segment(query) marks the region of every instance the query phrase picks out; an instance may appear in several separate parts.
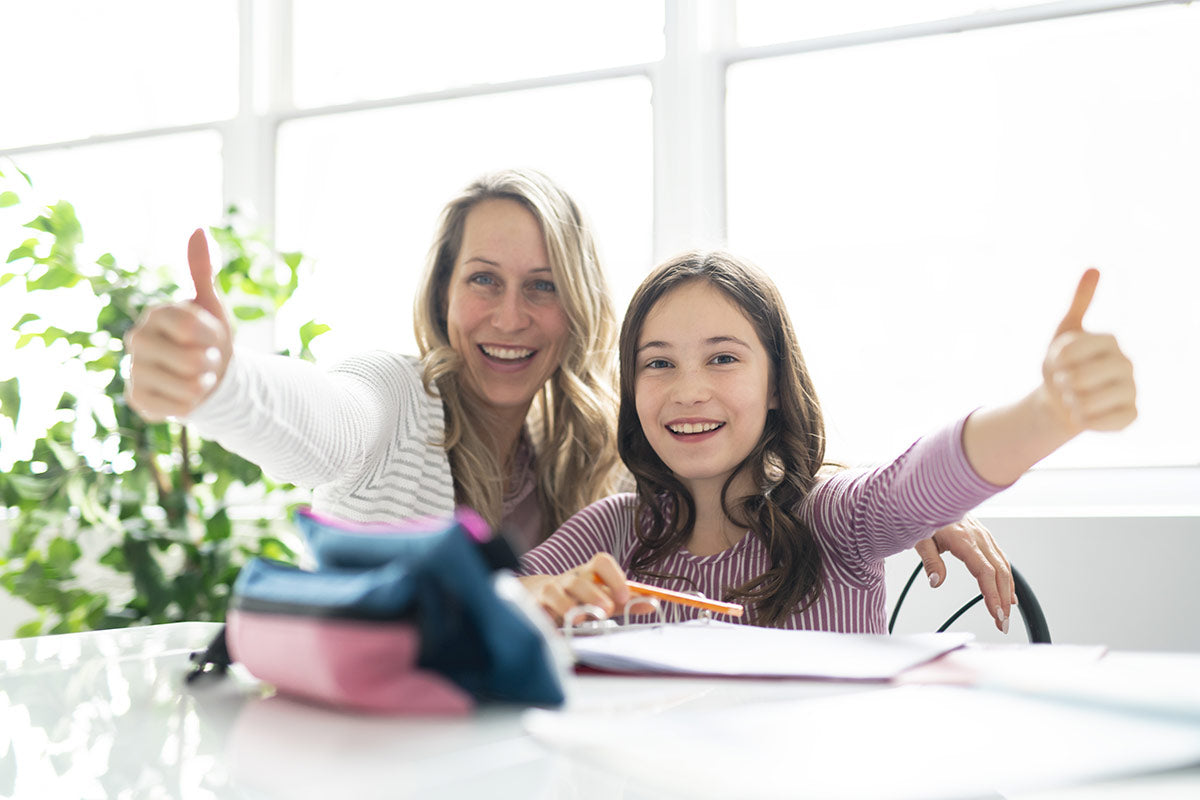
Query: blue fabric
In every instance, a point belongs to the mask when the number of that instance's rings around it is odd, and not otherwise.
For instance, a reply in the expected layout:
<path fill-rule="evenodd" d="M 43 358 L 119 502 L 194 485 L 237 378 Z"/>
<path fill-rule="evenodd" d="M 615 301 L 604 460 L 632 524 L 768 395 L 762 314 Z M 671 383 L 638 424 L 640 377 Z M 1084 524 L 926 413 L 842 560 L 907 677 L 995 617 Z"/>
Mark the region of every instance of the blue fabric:
<path fill-rule="evenodd" d="M 497 596 L 480 546 L 460 520 L 424 521 L 363 534 L 357 525 L 299 514 L 297 523 L 309 542 L 321 548 L 316 571 L 308 571 L 265 559 L 254 559 L 243 568 L 233 588 L 233 606 L 249 610 L 365 620 L 406 620 L 418 627 L 421 639 L 420 667 L 439 672 L 478 698 L 558 706 L 564 699 L 562 685 L 550 649 L 541 632 L 519 608 Z"/>

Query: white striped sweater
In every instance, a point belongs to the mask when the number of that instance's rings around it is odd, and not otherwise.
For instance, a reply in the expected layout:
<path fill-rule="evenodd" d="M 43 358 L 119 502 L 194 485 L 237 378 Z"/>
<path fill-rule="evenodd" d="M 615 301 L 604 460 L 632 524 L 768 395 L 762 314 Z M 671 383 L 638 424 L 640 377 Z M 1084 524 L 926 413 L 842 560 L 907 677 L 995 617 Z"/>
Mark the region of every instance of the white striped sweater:
<path fill-rule="evenodd" d="M 454 510 L 454 487 L 446 451 L 438 444 L 444 433 L 444 410 L 440 399 L 424 391 L 419 359 L 376 350 L 350 358 L 327 372 L 299 359 L 257 354 L 238 349 L 221 383 L 188 420 L 201 434 L 262 467 L 274 479 L 314 489 L 313 507 L 322 512 L 353 521 L 388 521 L 426 515 L 448 516 Z"/>
<path fill-rule="evenodd" d="M 981 479 L 969 465 L 961 443 L 963 420 L 915 443 L 892 463 L 873 469 L 843 470 L 820 483 L 804 501 L 799 511 L 815 535 L 822 560 L 822 591 L 817 601 L 803 611 L 795 611 L 781 626 L 786 628 L 869 633 L 886 633 L 884 557 L 909 549 L 938 528 L 955 521 L 984 500 L 1002 489 Z M 596 552 L 610 552 L 628 574 L 635 542 L 636 495 L 627 493 L 604 498 L 574 515 L 548 540 L 521 558 L 523 574 L 560 574 L 588 561 Z M 770 568 L 768 554 L 760 539 L 751 531 L 730 549 L 704 557 L 681 550 L 660 561 L 655 570 L 689 580 L 647 580 L 671 589 L 696 590 L 717 599 Z M 664 604 L 664 613 L 669 620 L 692 618 L 700 612 L 683 606 Z M 740 622 L 756 624 L 756 611 L 749 606 Z"/>

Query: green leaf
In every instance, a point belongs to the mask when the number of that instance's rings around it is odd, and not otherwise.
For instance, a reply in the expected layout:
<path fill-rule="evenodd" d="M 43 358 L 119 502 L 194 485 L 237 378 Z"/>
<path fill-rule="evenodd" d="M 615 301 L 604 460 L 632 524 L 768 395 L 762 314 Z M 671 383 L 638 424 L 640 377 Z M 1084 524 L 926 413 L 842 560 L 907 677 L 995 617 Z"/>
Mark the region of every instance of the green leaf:
<path fill-rule="evenodd" d="M 60 579 L 67 579 L 73 577 L 71 568 L 83 553 L 76 542 L 62 537 L 57 537 L 50 542 L 47 554 L 47 566 L 54 575 Z"/>
<path fill-rule="evenodd" d="M 232 534 L 232 525 L 225 508 L 221 508 L 206 521 L 206 532 L 205 539 L 211 541 L 220 541 L 229 539 Z"/>
<path fill-rule="evenodd" d="M 112 268 L 116 266 L 116 262 L 114 256 L 110 253 L 105 253 L 98 258 L 96 262 L 100 266 L 108 268 Z"/>
<path fill-rule="evenodd" d="M 75 213 L 73 205 L 65 201 L 61 201 L 47 208 L 48 213 L 40 216 L 23 227 L 40 230 L 53 235 L 56 239 L 56 246 L 68 249 L 82 241 L 82 230 Z"/>
<path fill-rule="evenodd" d="M 51 439 L 44 439 L 47 446 L 64 470 L 72 470 L 76 468 L 81 464 L 81 460 L 78 454 L 65 444 Z"/>
<path fill-rule="evenodd" d="M 17 323 L 12 326 L 12 330 L 17 331 L 25 324 L 29 322 L 41 319 L 39 315 L 32 313 L 25 313 Z"/>
<path fill-rule="evenodd" d="M 233 313 L 238 320 L 249 321 L 259 319 L 266 315 L 266 311 L 260 308 L 242 305 L 233 307 Z"/>
<path fill-rule="evenodd" d="M 10 418 L 15 426 L 19 412 L 21 400 L 18 378 L 14 377 L 4 381 L 0 381 L 0 413 Z"/>
<path fill-rule="evenodd" d="M 317 323 L 314 319 L 302 325 L 299 332 L 301 341 L 302 349 L 307 349 L 312 340 L 321 335 L 331 330 L 331 326 L 321 323 Z"/>
<path fill-rule="evenodd" d="M 15 634 L 17 638 L 24 638 L 37 636 L 41 635 L 43 623 L 40 619 L 28 622 L 21 625 L 16 629 Z"/>
<path fill-rule="evenodd" d="M 57 489 L 57 482 L 50 479 L 27 475 L 11 474 L 6 477 L 9 483 L 20 498 L 28 500 L 44 501 Z"/>
<path fill-rule="evenodd" d="M 0 192 L 0 208 L 10 207 L 15 205 L 20 202 L 18 195 L 14 192 L 10 191 Z"/>
<path fill-rule="evenodd" d="M 76 271 L 60 265 L 54 265 L 41 277 L 27 283 L 27 291 L 48 290 L 71 287 L 77 284 L 83 278 Z"/>
<path fill-rule="evenodd" d="M 23 244 L 11 250 L 6 262 L 10 264 L 23 259 L 36 259 L 35 247 L 37 243 L 36 239 L 25 240 Z"/>

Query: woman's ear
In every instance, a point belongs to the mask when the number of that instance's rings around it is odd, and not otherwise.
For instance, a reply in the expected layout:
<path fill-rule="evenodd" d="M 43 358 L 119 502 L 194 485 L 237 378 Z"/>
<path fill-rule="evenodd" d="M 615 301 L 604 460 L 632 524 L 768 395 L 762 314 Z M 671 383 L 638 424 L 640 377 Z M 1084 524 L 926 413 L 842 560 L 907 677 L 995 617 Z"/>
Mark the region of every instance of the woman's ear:
<path fill-rule="evenodd" d="M 779 400 L 777 387 L 772 379 L 769 389 L 768 406 L 767 405 L 768 410 L 777 409 L 779 408 Z"/>

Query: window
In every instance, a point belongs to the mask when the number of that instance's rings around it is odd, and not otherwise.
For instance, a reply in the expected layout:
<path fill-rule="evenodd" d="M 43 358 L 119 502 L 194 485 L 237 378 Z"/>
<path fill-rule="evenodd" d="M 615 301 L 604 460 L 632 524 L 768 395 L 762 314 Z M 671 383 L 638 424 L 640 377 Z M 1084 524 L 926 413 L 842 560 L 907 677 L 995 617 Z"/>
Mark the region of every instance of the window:
<path fill-rule="evenodd" d="M 332 332 L 313 343 L 315 352 L 324 360 L 379 346 L 415 353 L 411 315 L 416 288 L 442 205 L 482 172 L 510 166 L 529 166 L 542 170 L 567 188 L 593 222 L 610 276 L 646 266 L 650 258 L 653 187 L 650 86 L 646 78 L 634 77 L 320 117 L 299 119 L 284 125 L 279 136 L 278 241 L 285 248 L 302 250 L 316 261 L 288 313 L 297 325 L 314 317 L 332 326 Z"/>
<path fill-rule="evenodd" d="M 1187 498 L 1200 476 L 1200 422 L 1191 410 L 1200 362 L 1200 247 L 1192 233 L 1199 210 L 1200 12 L 1193 3 L 1043 2 L 961 0 L 809 0 L 557 2 L 390 4 L 354 0 L 48 1 L 0 6 L 8 69 L 0 91 L 0 149 L 33 176 L 40 198 L 72 200 L 85 227 L 87 252 L 171 266 L 183 282 L 186 232 L 216 222 L 228 203 L 256 210 L 281 247 L 311 255 L 311 269 L 279 330 L 315 317 L 334 326 L 313 348 L 327 362 L 369 346 L 410 350 L 412 294 L 441 205 L 479 172 L 510 165 L 539 167 L 569 188 L 594 221 L 619 310 L 653 261 L 687 245 L 725 244 L 771 271 L 787 297 L 829 416 L 832 456 L 853 462 L 886 458 L 916 436 L 977 404 L 1010 399 L 1037 381 L 1044 347 L 1084 266 L 1099 265 L 1104 277 L 1088 323 L 1117 330 L 1138 367 L 1142 418 L 1122 435 L 1084 437 L 1048 461 L 1042 473 L 1084 475 L 1079 466 L 1119 469 L 1132 497 Z M 1173 469 L 1176 490 L 1157 496 L 1164 469 Z M 0 363 L 0 380 L 22 367 Z M 17 302 L 0 286 L 0 305 Z M 21 457 L 6 441 L 4 458 Z"/>
<path fill-rule="evenodd" d="M 1200 321 L 1193 311 L 1200 286 L 1200 245 L 1194 235 L 1200 200 L 1194 189 L 1200 179 L 1200 58 L 1200 13 L 1189 7 L 1170 6 L 832 49 L 734 64 L 728 74 L 728 241 L 772 271 L 788 299 L 829 418 L 833 455 L 853 461 L 879 459 L 939 422 L 981 403 L 1013 399 L 1040 379 L 1040 359 L 1085 266 L 1101 268 L 1101 288 L 1085 321 L 1096 330 L 1115 329 L 1138 368 L 1140 420 L 1120 435 L 1080 437 L 1044 463 L 1060 467 L 1195 464 L 1200 458 L 1200 421 L 1188 409 L 1200 386 L 1193 364 L 1200 364 Z"/>

